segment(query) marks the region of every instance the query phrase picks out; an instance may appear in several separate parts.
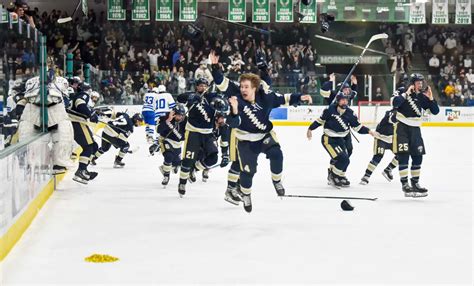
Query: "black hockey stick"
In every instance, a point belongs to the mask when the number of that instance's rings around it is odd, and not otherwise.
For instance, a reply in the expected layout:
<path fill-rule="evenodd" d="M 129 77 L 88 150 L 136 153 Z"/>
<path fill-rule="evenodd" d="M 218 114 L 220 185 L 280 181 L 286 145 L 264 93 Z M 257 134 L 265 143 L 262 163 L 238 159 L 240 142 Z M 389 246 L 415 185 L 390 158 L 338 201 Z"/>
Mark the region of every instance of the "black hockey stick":
<path fill-rule="evenodd" d="M 343 199 L 360 200 L 364 200 L 375 201 L 379 198 L 374 198 L 356 197 L 350 197 L 326 196 L 321 196 L 303 195 L 285 195 L 283 197 L 303 198 L 307 198 L 324 199 L 340 199 L 345 200 Z"/>
<path fill-rule="evenodd" d="M 83 0 L 79 0 L 76 7 L 74 11 L 70 17 L 63 18 L 59 18 L 57 21 L 58 24 L 61 24 L 66 23 L 72 21 L 72 20 L 75 15 L 75 14 L 81 5 L 82 1 Z"/>

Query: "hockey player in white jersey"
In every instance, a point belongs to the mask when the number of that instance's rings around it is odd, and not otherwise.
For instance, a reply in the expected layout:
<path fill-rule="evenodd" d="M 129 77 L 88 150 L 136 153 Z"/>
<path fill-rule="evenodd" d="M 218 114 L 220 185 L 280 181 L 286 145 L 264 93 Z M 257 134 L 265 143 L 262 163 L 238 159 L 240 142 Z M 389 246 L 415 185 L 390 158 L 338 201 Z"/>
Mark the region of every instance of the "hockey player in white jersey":
<path fill-rule="evenodd" d="M 160 117 L 171 110 L 176 105 L 174 100 L 171 94 L 166 92 L 166 89 L 164 85 L 159 85 L 158 87 L 153 89 L 144 95 L 144 102 L 142 110 L 142 114 L 146 125 L 145 130 L 148 143 L 153 144 L 155 141 L 154 135 L 156 126 L 158 125 L 158 121 Z"/>
<path fill-rule="evenodd" d="M 48 114 L 48 129 L 51 133 L 53 145 L 52 149 L 53 153 L 53 173 L 58 174 L 64 172 L 71 163 L 69 159 L 72 152 L 73 131 L 71 123 L 65 109 L 63 99 L 63 95 L 67 94 L 68 86 L 68 81 L 62 77 L 53 77 L 48 79 L 48 84 L 47 88 L 48 94 L 46 103 Z M 24 141 L 40 131 L 41 123 L 40 78 L 37 76 L 30 79 L 26 82 L 25 98 L 28 100 L 19 123 L 19 142 Z"/>

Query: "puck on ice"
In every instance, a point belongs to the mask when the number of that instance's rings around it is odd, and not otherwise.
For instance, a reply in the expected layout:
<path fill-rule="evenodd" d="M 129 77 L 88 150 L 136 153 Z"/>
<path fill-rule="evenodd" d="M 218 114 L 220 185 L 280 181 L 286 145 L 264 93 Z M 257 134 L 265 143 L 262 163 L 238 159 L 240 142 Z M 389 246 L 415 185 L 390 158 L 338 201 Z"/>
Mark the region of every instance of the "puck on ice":
<path fill-rule="evenodd" d="M 352 211 L 354 208 L 350 203 L 348 200 L 344 200 L 341 202 L 341 206 L 342 210 L 347 211 Z"/>

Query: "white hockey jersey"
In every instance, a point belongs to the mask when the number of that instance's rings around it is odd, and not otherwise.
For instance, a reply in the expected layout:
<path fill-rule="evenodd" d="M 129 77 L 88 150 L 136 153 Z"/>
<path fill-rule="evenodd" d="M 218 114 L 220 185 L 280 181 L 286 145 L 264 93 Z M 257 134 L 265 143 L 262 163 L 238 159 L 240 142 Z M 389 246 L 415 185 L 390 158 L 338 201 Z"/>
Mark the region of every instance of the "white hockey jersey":
<path fill-rule="evenodd" d="M 176 104 L 173 97 L 170 93 L 163 93 L 149 92 L 144 95 L 144 102 L 143 106 L 142 111 L 153 111 L 155 114 L 155 118 L 158 118 L 171 110 Z"/>

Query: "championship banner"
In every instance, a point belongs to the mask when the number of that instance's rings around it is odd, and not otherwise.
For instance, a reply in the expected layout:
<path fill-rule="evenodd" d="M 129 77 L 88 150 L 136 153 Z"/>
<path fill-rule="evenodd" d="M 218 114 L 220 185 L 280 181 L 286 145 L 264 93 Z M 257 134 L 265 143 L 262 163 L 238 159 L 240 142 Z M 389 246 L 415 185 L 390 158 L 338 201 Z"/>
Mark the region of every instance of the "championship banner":
<path fill-rule="evenodd" d="M 471 0 L 456 0 L 455 24 L 472 24 L 471 13 Z"/>
<path fill-rule="evenodd" d="M 317 1 L 313 0 L 310 3 L 310 5 L 305 5 L 300 2 L 299 6 L 300 12 L 301 13 L 305 16 L 300 22 L 301 23 L 317 23 Z"/>
<path fill-rule="evenodd" d="M 197 0 L 180 0 L 179 21 L 184 22 L 194 22 L 197 18 Z"/>
<path fill-rule="evenodd" d="M 132 20 L 137 21 L 149 21 L 150 19 L 150 9 L 149 0 L 133 0 L 132 11 Z"/>
<path fill-rule="evenodd" d="M 289 23 L 293 22 L 293 1 L 291 0 L 276 0 L 276 22 L 280 22 L 284 23 L 285 22 Z"/>
<path fill-rule="evenodd" d="M 81 4 L 82 8 L 83 14 L 86 15 L 87 18 L 88 12 L 88 4 L 86 0 L 81 1 L 82 5 Z"/>
<path fill-rule="evenodd" d="M 124 1 L 120 0 L 108 0 L 107 11 L 107 20 L 125 20 L 126 18 L 126 12 L 122 5 Z"/>
<path fill-rule="evenodd" d="M 172 0 L 156 0 L 156 15 L 155 20 L 158 21 L 174 21 L 174 1 Z"/>
<path fill-rule="evenodd" d="M 420 3 L 412 2 L 410 6 L 409 24 L 425 24 L 426 22 L 426 14 L 425 3 Z M 411 0 L 414 1 L 416 0 Z"/>
<path fill-rule="evenodd" d="M 229 3 L 228 17 L 228 21 L 233 22 L 246 22 L 246 1 L 244 0 L 230 0 Z"/>
<path fill-rule="evenodd" d="M 270 23 L 270 4 L 269 0 L 253 0 L 252 14 L 253 18 L 252 21 L 256 23 Z"/>
<path fill-rule="evenodd" d="M 433 0 L 432 5 L 432 24 L 448 24 L 449 22 L 448 9 L 448 0 Z"/>
<path fill-rule="evenodd" d="M 8 11 L 2 7 L 0 7 L 0 23 L 8 23 Z"/>

